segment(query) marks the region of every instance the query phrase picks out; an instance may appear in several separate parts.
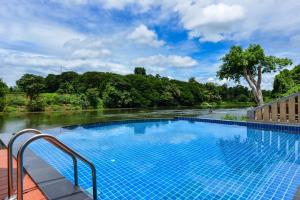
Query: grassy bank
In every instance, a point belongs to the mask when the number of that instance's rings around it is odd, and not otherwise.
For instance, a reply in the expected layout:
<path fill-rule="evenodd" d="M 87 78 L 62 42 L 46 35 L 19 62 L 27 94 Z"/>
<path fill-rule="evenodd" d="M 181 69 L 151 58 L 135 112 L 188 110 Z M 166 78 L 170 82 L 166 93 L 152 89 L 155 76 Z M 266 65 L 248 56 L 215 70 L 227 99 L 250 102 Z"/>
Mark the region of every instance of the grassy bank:
<path fill-rule="evenodd" d="M 239 102 L 231 101 L 233 102 L 225 101 L 223 102 L 211 102 L 213 103 L 204 102 L 200 105 L 197 107 L 202 108 L 237 108 L 250 107 L 254 107 L 256 106 L 255 103 L 251 102 Z"/>

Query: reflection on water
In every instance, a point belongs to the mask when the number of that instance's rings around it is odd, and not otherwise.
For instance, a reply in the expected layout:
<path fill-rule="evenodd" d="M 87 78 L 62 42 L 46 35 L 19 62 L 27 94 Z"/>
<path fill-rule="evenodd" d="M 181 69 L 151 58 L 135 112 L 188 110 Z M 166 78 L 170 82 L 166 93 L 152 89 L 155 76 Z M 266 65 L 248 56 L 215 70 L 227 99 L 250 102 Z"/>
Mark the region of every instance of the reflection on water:
<path fill-rule="evenodd" d="M 300 134 L 285 133 L 276 131 L 269 131 L 247 128 L 247 136 L 244 140 L 238 135 L 232 138 L 219 138 L 218 144 L 223 155 L 226 165 L 230 167 L 234 173 L 240 176 L 245 176 L 245 174 L 252 174 L 249 177 L 254 184 L 250 187 L 257 188 L 255 194 L 252 195 L 252 199 L 260 199 L 265 193 L 270 194 L 281 191 L 279 199 L 289 199 L 287 196 L 289 190 L 283 187 L 294 185 L 293 187 L 298 188 L 300 181 L 298 174 L 300 168 L 299 151 L 299 144 Z"/>
<path fill-rule="evenodd" d="M 158 110 L 146 110 L 124 109 L 119 110 L 90 111 L 79 112 L 75 112 L 63 113 L 58 112 L 48 113 L 30 113 L 8 114 L 4 114 L 0 115 L 0 133 L 10 133 L 26 128 L 48 129 L 49 128 L 64 126 L 78 124 L 92 123 L 96 122 L 116 120 L 132 119 L 151 118 L 168 118 L 176 116 L 191 116 L 195 117 L 200 116 L 216 118 L 220 118 L 227 113 L 233 113 L 239 115 L 243 115 L 246 113 L 245 109 L 218 109 L 211 113 L 206 109 L 180 109 Z M 136 133 L 141 135 L 143 132 L 142 128 L 137 128 Z"/>

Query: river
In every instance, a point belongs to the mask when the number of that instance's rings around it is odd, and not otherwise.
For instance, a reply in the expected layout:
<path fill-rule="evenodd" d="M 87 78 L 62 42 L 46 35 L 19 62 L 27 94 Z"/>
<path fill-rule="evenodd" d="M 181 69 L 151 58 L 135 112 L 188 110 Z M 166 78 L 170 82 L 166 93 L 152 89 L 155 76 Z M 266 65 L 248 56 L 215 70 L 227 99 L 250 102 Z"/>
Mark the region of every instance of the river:
<path fill-rule="evenodd" d="M 92 111 L 72 112 L 62 113 L 64 112 L 41 113 L 24 113 L 2 114 L 0 116 L 0 133 L 11 133 L 27 128 L 45 129 L 64 126 L 70 125 L 90 123 L 105 121 L 132 119 L 155 118 L 168 118 L 176 116 L 183 116 L 200 117 L 220 119 L 227 113 L 232 114 L 239 116 L 246 115 L 247 108 L 240 109 L 214 109 L 211 114 L 208 109 L 124 109 L 114 110 Z"/>

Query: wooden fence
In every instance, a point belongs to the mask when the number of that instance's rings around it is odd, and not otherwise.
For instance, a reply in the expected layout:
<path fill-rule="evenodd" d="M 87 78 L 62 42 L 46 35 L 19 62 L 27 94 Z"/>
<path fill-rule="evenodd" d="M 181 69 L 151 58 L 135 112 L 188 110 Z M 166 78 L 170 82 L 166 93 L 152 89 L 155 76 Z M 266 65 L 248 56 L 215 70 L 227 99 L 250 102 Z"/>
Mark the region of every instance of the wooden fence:
<path fill-rule="evenodd" d="M 274 101 L 269 103 L 262 106 L 257 107 L 249 111 L 248 112 L 248 117 L 250 121 L 259 121 L 268 122 L 279 123 L 277 122 L 284 123 L 290 123 L 294 124 L 296 123 L 300 123 L 300 92 L 293 94 Z"/>

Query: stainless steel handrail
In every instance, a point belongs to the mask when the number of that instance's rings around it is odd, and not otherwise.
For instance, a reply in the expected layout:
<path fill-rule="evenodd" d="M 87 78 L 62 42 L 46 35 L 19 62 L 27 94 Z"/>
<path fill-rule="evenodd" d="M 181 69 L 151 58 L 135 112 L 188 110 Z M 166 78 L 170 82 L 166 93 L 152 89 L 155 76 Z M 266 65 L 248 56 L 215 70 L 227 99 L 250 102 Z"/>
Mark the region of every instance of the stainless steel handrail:
<path fill-rule="evenodd" d="M 27 140 L 20 148 L 17 155 L 17 200 L 23 200 L 23 157 L 26 147 L 31 143 L 36 140 L 43 138 L 47 140 L 49 142 L 54 145 L 58 148 L 70 155 L 71 154 L 76 157 L 78 158 L 89 166 L 91 170 L 92 174 L 93 194 L 93 199 L 96 200 L 97 198 L 96 176 L 96 169 L 92 163 L 70 148 L 53 136 L 52 135 L 44 134 L 41 134 L 34 136 Z M 78 164 L 74 165 L 74 169 L 77 173 L 77 165 Z"/>
<path fill-rule="evenodd" d="M 10 140 L 8 144 L 7 159 L 8 157 L 8 198 L 9 198 L 14 195 L 13 188 L 13 145 L 16 139 L 20 136 L 26 133 L 42 134 L 42 132 L 38 130 L 34 129 L 26 129 L 22 130 L 13 134 L 14 135 Z M 74 167 L 77 166 L 77 161 L 74 155 L 70 154 L 68 154 L 72 157 L 74 168 L 74 183 L 77 187 L 78 185 L 78 175 L 77 168 Z"/>
<path fill-rule="evenodd" d="M 23 130 L 22 130 L 13 134 L 13 136 L 10 140 L 8 144 L 7 154 L 8 170 L 8 178 L 7 176 L 8 182 L 8 198 L 10 198 L 13 194 L 13 145 L 15 140 L 20 136 L 26 133 L 42 134 L 43 133 L 35 129 L 25 129 Z"/>

